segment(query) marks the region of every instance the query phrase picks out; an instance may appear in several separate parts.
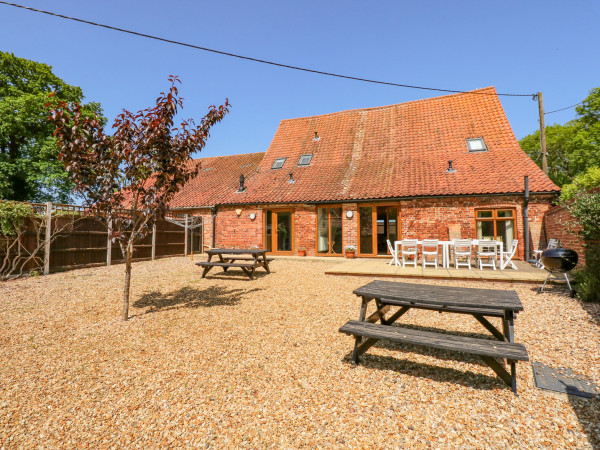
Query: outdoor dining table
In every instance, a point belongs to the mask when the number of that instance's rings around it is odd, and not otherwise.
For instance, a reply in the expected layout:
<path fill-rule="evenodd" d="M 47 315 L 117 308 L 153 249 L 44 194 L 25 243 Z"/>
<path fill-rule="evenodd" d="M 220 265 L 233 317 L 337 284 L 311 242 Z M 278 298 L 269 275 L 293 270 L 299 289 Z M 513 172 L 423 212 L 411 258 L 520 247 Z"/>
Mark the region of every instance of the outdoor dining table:
<path fill-rule="evenodd" d="M 450 268 L 450 248 L 453 244 L 454 240 L 444 240 L 442 241 L 437 241 L 442 248 L 442 268 Z M 499 257 L 499 261 L 503 260 L 504 247 L 502 241 L 496 241 L 497 250 Z M 399 250 L 401 246 L 401 241 L 394 241 L 394 248 L 396 255 L 400 256 Z M 480 240 L 471 240 L 475 248 Z M 423 243 L 423 240 L 417 240 L 417 244 L 421 247 Z"/>
<path fill-rule="evenodd" d="M 514 342 L 514 320 L 517 313 L 523 310 L 523 306 L 515 290 L 500 290 L 465 288 L 446 286 L 438 286 L 376 280 L 354 290 L 354 294 L 362 298 L 358 321 L 350 321 L 340 328 L 340 332 L 354 336 L 356 340 L 352 356 L 353 363 L 357 364 L 360 356 L 380 340 L 423 346 L 478 355 L 516 393 L 516 361 L 528 361 L 527 351 L 523 345 Z M 472 315 L 495 339 L 482 338 L 452 334 L 437 330 L 392 326 L 400 317 L 413 308 L 449 313 Z M 487 317 L 501 318 L 502 330 L 497 329 Z M 366 316 L 368 304 L 375 301 L 376 310 L 370 316 Z M 510 373 L 504 368 L 504 359 L 510 364 Z M 391 308 L 398 308 L 393 314 L 386 316 Z"/>
<path fill-rule="evenodd" d="M 267 250 L 259 249 L 233 249 L 212 249 L 206 250 L 209 259 L 205 262 L 200 262 L 195 264 L 205 269 L 204 270 L 201 278 L 205 278 L 207 273 L 214 267 L 221 267 L 225 273 L 230 268 L 240 268 L 251 280 L 255 278 L 255 269 L 259 267 L 263 267 L 267 273 L 271 273 L 269 267 L 269 262 L 274 259 L 266 257 Z M 212 257 L 217 256 L 219 260 L 218 262 L 213 262 Z"/>

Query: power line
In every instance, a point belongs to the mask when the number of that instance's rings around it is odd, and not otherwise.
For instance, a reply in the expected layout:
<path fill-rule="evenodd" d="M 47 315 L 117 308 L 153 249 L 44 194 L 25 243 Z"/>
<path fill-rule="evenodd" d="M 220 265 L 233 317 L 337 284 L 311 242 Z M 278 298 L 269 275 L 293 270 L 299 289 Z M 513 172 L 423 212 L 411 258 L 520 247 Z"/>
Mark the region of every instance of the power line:
<path fill-rule="evenodd" d="M 583 104 L 583 102 L 579 102 L 579 103 L 566 107 L 559 109 L 543 113 L 545 115 L 561 111 L 575 107 L 579 105 Z"/>
<path fill-rule="evenodd" d="M 0 0 L 0 4 L 11 6 L 31 11 L 45 14 L 69 20 L 113 30 L 138 36 L 178 45 L 204 51 L 274 66 L 328 76 L 365 82 L 407 88 L 441 92 L 458 93 L 520 97 L 531 97 L 535 99 L 537 94 L 521 94 L 477 92 L 446 89 L 409 85 L 369 79 L 327 72 L 279 63 L 208 48 L 182 42 L 156 36 L 125 29 L 68 16 L 4 1 Z"/>

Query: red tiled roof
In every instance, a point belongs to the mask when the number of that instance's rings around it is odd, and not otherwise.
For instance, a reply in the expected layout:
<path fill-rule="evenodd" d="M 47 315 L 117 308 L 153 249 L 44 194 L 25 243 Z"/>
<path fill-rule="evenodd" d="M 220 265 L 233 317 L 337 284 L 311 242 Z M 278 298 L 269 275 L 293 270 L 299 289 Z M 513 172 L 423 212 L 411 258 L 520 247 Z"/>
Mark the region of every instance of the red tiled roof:
<path fill-rule="evenodd" d="M 199 174 L 186 184 L 184 188 L 178 193 L 170 204 L 170 208 L 179 208 L 203 206 L 212 206 L 220 203 L 231 192 L 235 192 L 239 186 L 239 178 L 242 173 L 247 181 L 256 173 L 259 164 L 265 154 L 265 152 L 236 155 L 204 158 L 192 160 L 190 164 L 200 164 Z"/>
<path fill-rule="evenodd" d="M 220 193 L 220 204 L 306 202 L 393 198 L 425 196 L 510 193 L 524 191 L 523 175 L 529 175 L 530 192 L 554 192 L 560 190 L 520 148 L 493 87 L 475 90 L 478 94 L 456 94 L 388 106 L 347 111 L 282 121 L 256 173 L 247 183 L 248 189 L 244 193 L 236 194 L 238 171 L 230 174 L 232 181 L 228 186 L 225 182 L 213 186 L 215 202 Z M 483 136 L 488 152 L 469 153 L 465 139 Z M 301 154 L 314 154 L 309 167 L 297 167 Z M 274 160 L 281 157 L 287 158 L 282 169 L 271 170 Z M 453 160 L 454 174 L 447 174 L 448 160 Z M 288 183 L 291 171 L 295 182 Z M 315 130 L 321 139 L 314 140 Z M 194 188 L 191 182 L 186 191 Z"/>

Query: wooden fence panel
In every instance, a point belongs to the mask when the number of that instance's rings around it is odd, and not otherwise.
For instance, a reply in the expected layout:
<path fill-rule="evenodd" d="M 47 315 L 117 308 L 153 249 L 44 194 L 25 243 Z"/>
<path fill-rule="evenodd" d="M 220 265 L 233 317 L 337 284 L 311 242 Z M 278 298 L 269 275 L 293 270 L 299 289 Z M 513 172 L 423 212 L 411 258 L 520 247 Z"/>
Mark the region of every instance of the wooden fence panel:
<path fill-rule="evenodd" d="M 185 231 L 183 227 L 164 220 L 157 221 L 156 248 L 156 256 L 157 258 L 169 256 L 183 256 L 185 253 L 184 245 L 185 239 Z"/>
<path fill-rule="evenodd" d="M 109 244 L 111 249 L 111 263 L 123 263 L 124 259 L 119 244 L 108 242 L 108 225 L 95 217 L 79 215 L 87 213 L 83 207 L 71 205 L 30 204 L 37 216 L 45 216 L 49 207 L 52 212 L 52 233 L 61 230 L 51 243 L 48 263 L 49 273 L 80 268 L 107 265 L 108 251 Z M 186 255 L 185 245 L 186 235 L 184 227 L 165 220 L 159 220 L 156 224 L 155 247 L 154 258 Z M 46 234 L 43 226 L 38 240 L 32 218 L 26 225 L 26 230 L 21 239 L 27 249 L 31 251 L 44 242 Z M 134 246 L 133 261 L 152 260 L 153 237 L 151 233 Z M 203 253 L 203 237 L 202 226 L 188 231 L 187 241 L 188 247 L 187 252 Z M 38 258 L 28 264 L 23 273 L 35 270 L 42 272 L 44 268 L 45 253 L 43 244 L 38 253 Z M 0 265 L 3 260 L 2 247 L 0 247 Z M 4 239 L 0 235 L 0 243 Z"/>
<path fill-rule="evenodd" d="M 79 267 L 90 267 L 98 265 L 104 265 L 106 262 L 107 242 L 107 234 L 108 232 L 106 224 L 93 217 L 86 217 L 80 218 L 70 224 L 70 218 L 62 218 L 59 216 L 53 219 L 53 229 L 66 227 L 51 244 L 50 257 L 50 271 L 66 270 Z"/>

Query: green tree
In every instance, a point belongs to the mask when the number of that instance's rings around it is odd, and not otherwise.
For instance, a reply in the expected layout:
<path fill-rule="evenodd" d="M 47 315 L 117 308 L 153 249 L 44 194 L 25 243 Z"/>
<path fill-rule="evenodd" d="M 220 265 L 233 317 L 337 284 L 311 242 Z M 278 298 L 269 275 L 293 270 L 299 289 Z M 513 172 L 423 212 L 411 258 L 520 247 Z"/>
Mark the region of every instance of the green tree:
<path fill-rule="evenodd" d="M 589 95 L 576 110 L 578 114 L 577 118 L 563 125 L 555 124 L 546 127 L 547 156 L 549 171 L 549 177 L 559 186 L 571 183 L 576 176 L 585 172 L 592 167 L 600 165 L 600 87 L 591 91 Z M 540 132 L 536 132 L 523 138 L 519 141 L 523 150 L 541 167 Z"/>
<path fill-rule="evenodd" d="M 72 185 L 63 165 L 58 159 L 59 150 L 53 137 L 54 127 L 47 119 L 48 113 L 43 106 L 50 101 L 56 104 L 60 101 L 81 103 L 84 97 L 81 88 L 69 85 L 52 73 L 51 67 L 45 64 L 16 57 L 13 53 L 0 52 L 0 198 L 21 201 L 47 201 L 68 202 L 71 197 Z M 86 116 L 101 115 L 102 111 L 98 103 L 88 103 L 81 108 Z M 48 95 L 54 91 L 56 95 L 49 100 Z"/>

